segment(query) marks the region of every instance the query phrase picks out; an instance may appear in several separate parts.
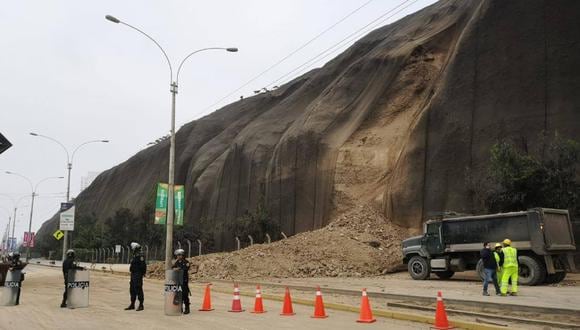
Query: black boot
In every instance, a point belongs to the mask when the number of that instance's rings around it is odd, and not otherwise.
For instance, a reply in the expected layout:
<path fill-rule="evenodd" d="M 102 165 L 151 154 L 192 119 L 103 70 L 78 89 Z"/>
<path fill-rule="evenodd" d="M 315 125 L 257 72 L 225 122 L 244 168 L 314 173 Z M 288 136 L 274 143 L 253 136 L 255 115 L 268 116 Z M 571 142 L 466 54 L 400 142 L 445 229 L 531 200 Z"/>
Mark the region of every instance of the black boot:
<path fill-rule="evenodd" d="M 183 314 L 189 314 L 190 312 L 190 308 L 189 304 L 186 304 L 185 307 Z"/>
<path fill-rule="evenodd" d="M 60 306 L 62 308 L 66 308 L 67 306 L 66 302 L 64 301 L 63 301 Z"/>
<path fill-rule="evenodd" d="M 140 302 L 138 308 L 137 307 L 136 311 L 142 311 L 144 310 L 144 306 L 142 302 Z"/>
<path fill-rule="evenodd" d="M 130 302 L 132 303 L 127 307 L 123 310 L 133 310 L 135 309 L 135 305 L 134 302 Z"/>

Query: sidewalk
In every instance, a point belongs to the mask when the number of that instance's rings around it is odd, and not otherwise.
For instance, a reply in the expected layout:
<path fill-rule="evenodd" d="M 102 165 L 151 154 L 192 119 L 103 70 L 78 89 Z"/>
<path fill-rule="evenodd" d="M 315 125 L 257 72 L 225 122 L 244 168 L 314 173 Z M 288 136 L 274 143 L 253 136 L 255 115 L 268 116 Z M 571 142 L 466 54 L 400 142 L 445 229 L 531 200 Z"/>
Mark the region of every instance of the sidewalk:
<path fill-rule="evenodd" d="M 434 279 L 423 281 L 411 280 L 406 272 L 373 278 L 306 278 L 284 279 L 264 279 L 263 284 L 269 283 L 315 287 L 319 285 L 323 288 L 351 290 L 360 290 L 366 287 L 369 293 L 373 292 L 435 298 L 438 291 L 442 291 L 444 298 L 473 301 L 480 302 L 549 308 L 563 309 L 580 312 L 580 274 L 570 274 L 570 280 L 565 281 L 563 286 L 552 286 L 548 285 L 536 286 L 520 286 L 518 297 L 482 296 L 482 283 L 467 276 L 462 276 L 449 280 L 442 280 Z M 490 292 L 494 293 L 493 286 Z"/>

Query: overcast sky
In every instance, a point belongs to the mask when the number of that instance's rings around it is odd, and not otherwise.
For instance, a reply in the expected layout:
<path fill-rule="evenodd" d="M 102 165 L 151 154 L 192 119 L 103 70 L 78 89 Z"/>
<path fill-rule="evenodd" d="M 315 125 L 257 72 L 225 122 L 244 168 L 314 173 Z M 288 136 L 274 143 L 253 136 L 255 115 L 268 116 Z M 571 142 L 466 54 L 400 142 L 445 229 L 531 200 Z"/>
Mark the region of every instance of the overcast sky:
<path fill-rule="evenodd" d="M 80 192 L 81 177 L 92 171 L 104 171 L 124 161 L 145 147 L 147 143 L 169 132 L 170 118 L 169 69 L 161 53 L 151 41 L 128 27 L 106 21 L 103 16 L 110 14 L 147 32 L 163 46 L 174 66 L 191 51 L 207 47 L 239 47 L 239 53 L 212 51 L 198 54 L 188 60 L 180 75 L 180 88 L 177 100 L 177 127 L 211 112 L 243 95 L 249 98 L 256 89 L 266 86 L 386 13 L 380 20 L 356 35 L 357 39 L 370 29 L 387 24 L 435 2 L 431 0 L 303 0 L 281 1 L 266 0 L 162 1 L 126 1 L 110 0 L 88 1 L 60 0 L 14 1 L 0 0 L 0 131 L 15 145 L 0 156 L 0 236 L 3 232 L 13 211 L 12 199 L 20 200 L 16 226 L 16 235 L 19 241 L 27 228 L 30 211 L 30 197 L 30 186 L 24 179 L 3 173 L 8 170 L 22 174 L 35 183 L 47 177 L 66 176 L 66 153 L 58 144 L 42 138 L 30 136 L 28 132 L 36 132 L 60 140 L 70 151 L 83 142 L 96 139 L 107 139 L 111 142 L 90 144 L 78 150 L 74 158 L 71 185 L 72 197 Z M 66 179 L 46 181 L 39 185 L 32 224 L 33 231 L 58 210 L 60 202 L 65 201 Z M 215 106 L 210 106 L 236 89 L 362 5 L 361 9 L 316 40 L 258 79 Z M 352 43 L 347 39 L 336 52 L 289 76 L 277 84 L 283 83 L 310 69 L 321 66 Z"/>

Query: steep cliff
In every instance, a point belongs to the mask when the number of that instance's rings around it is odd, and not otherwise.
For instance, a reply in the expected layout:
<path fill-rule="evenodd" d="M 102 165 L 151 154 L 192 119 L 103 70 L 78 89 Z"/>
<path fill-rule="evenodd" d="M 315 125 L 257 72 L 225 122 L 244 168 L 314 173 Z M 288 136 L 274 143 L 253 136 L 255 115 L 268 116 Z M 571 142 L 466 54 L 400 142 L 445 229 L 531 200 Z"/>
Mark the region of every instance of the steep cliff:
<path fill-rule="evenodd" d="M 177 133 L 176 182 L 186 185 L 186 221 L 192 230 L 199 229 L 201 218 L 208 223 L 218 247 L 231 248 L 234 243 L 229 227 L 236 219 L 263 201 L 271 216 L 288 235 L 322 227 L 354 206 L 371 204 L 397 225 L 417 228 L 430 213 L 445 210 L 470 212 L 478 208 L 466 182 L 466 175 L 481 175 L 492 144 L 503 138 L 512 138 L 529 146 L 537 145 L 540 132 L 545 131 L 580 140 L 580 92 L 580 0 L 443 0 L 414 14 L 372 32 L 323 67 L 297 78 L 274 91 L 238 101 L 184 126 Z M 123 206 L 138 211 L 151 199 L 156 182 L 166 181 L 168 145 L 166 141 L 140 152 L 125 162 L 103 173 L 76 200 L 77 210 L 95 214 L 100 221 Z M 45 223 L 39 232 L 40 240 L 56 228 L 56 217 Z"/>

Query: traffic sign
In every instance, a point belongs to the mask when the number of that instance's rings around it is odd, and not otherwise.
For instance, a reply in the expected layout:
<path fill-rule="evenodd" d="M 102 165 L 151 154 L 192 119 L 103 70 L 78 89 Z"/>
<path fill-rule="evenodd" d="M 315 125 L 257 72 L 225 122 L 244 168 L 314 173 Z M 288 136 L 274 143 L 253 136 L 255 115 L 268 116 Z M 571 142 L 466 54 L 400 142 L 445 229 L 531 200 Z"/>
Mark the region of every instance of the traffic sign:
<path fill-rule="evenodd" d="M 74 231 L 74 229 L 75 207 L 73 206 L 71 207 L 65 211 L 61 212 L 60 217 L 60 224 L 59 229 L 65 231 Z"/>
<path fill-rule="evenodd" d="M 53 233 L 53 237 L 57 240 L 63 239 L 64 235 L 63 231 L 59 230 L 57 230 L 57 231 Z"/>
<path fill-rule="evenodd" d="M 115 253 L 120 253 L 121 251 L 121 245 L 115 245 Z"/>

